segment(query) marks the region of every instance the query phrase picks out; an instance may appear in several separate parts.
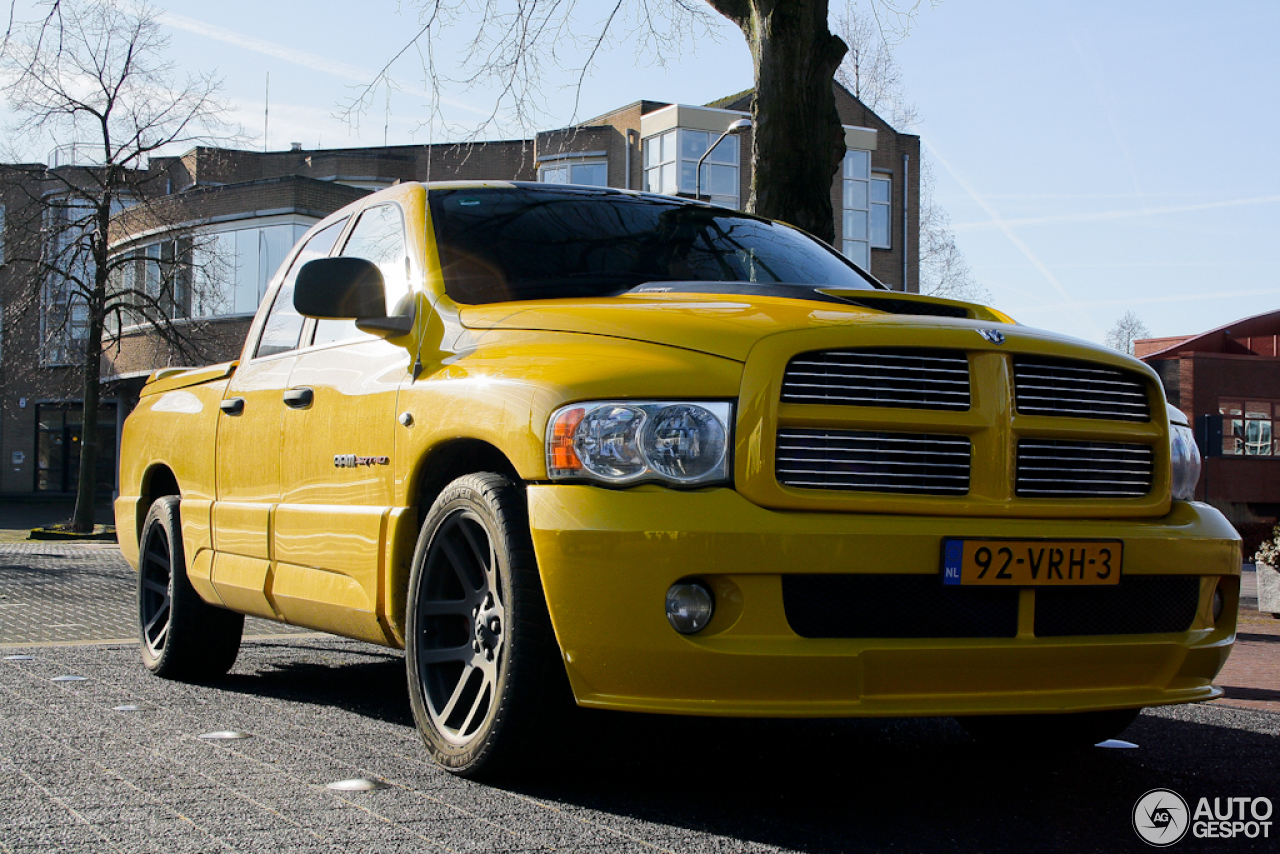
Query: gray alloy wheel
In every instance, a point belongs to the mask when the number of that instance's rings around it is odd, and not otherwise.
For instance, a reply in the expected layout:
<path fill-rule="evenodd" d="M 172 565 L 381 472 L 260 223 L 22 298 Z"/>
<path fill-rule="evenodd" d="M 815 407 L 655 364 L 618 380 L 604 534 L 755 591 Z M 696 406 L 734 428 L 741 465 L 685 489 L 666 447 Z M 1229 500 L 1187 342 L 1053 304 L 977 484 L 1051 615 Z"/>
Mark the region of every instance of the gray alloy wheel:
<path fill-rule="evenodd" d="M 137 596 L 140 646 L 144 665 L 155 674 L 165 678 L 198 680 L 221 676 L 229 670 L 237 657 L 243 629 L 243 616 L 205 603 L 192 588 L 186 574 L 186 558 L 181 535 L 180 500 L 175 495 L 155 499 L 143 524 L 140 537 Z"/>
<path fill-rule="evenodd" d="M 491 775 L 523 753 L 536 722 L 555 667 L 560 666 L 529 538 L 522 493 L 504 475 L 478 474 L 458 478 L 441 493 L 425 519 L 415 553 L 409 593 L 406 654 L 411 704 L 424 741 L 433 758 L 450 771 L 468 777 Z"/>

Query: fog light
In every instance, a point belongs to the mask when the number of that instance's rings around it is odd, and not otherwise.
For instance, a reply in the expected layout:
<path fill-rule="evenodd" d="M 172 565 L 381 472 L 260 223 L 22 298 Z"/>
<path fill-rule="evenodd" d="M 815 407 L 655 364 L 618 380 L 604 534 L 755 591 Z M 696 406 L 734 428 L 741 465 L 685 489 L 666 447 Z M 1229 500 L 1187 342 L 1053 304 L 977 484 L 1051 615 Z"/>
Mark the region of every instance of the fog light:
<path fill-rule="evenodd" d="M 1220 587 L 1216 587 L 1212 599 L 1212 615 L 1215 626 L 1220 619 L 1225 608 L 1225 597 Z"/>
<path fill-rule="evenodd" d="M 669 622 L 676 631 L 686 635 L 700 632 L 709 622 L 714 611 L 714 599 L 708 588 L 699 583 L 677 583 L 670 588 L 666 596 L 666 612 Z"/>

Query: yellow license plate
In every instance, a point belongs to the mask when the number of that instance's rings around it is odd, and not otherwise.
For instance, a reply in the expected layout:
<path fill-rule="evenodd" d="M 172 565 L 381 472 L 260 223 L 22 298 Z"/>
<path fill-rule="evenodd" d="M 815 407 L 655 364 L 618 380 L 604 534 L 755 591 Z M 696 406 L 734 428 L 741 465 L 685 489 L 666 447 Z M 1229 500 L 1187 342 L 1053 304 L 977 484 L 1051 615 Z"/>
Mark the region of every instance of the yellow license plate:
<path fill-rule="evenodd" d="M 1115 585 L 1120 581 L 1123 542 L 1115 540 L 1007 540 L 945 539 L 943 551 L 943 582 L 948 585 L 1037 586 L 1080 586 Z"/>

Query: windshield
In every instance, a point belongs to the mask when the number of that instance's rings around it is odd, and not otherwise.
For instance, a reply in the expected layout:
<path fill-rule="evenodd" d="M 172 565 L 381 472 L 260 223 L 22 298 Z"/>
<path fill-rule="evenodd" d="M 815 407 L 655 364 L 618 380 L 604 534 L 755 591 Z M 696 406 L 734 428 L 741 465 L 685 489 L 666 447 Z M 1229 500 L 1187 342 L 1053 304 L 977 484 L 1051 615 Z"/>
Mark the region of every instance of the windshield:
<path fill-rule="evenodd" d="M 471 304 L 534 299 L 613 296 L 652 282 L 738 283 L 725 289 L 736 294 L 751 290 L 750 283 L 775 296 L 796 285 L 796 296 L 807 296 L 815 286 L 865 290 L 877 288 L 873 280 L 827 246 L 790 227 L 742 213 L 669 199 L 596 190 L 507 187 L 431 190 L 429 201 L 447 294 L 459 303 Z M 705 293 L 716 289 L 705 284 L 696 289 Z"/>

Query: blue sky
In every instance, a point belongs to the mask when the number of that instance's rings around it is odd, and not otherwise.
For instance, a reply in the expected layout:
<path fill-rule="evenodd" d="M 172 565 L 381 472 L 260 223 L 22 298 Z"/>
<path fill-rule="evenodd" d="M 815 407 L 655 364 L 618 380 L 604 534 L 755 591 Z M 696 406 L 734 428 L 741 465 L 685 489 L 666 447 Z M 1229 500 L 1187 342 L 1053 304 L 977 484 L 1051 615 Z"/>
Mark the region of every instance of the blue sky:
<path fill-rule="evenodd" d="M 1178 0 L 1031 2 L 1022 0 L 950 0 L 921 10 L 909 36 L 895 49 L 909 96 L 924 119 L 917 130 L 934 165 L 938 197 L 950 214 L 962 250 L 996 305 L 1023 322 L 1099 342 L 1124 311 L 1134 309 L 1156 336 L 1193 333 L 1280 306 L 1280 176 L 1277 164 L 1280 2 L 1245 0 L 1226 6 Z M 439 116 L 428 122 L 430 95 L 411 61 L 399 66 L 398 87 L 355 127 L 335 117 L 336 107 L 372 77 L 417 26 L 416 16 L 395 0 L 366 0 L 358 5 L 277 0 L 169 1 L 156 4 L 172 36 L 172 57 L 186 68 L 218 71 L 238 119 L 263 146 L 266 77 L 270 73 L 270 147 L 334 147 L 434 141 L 463 133 L 494 111 L 492 92 L 453 86 L 441 94 Z M 548 73 L 538 89 L 544 108 L 527 129 L 560 127 L 642 98 L 698 104 L 751 86 L 750 58 L 739 31 L 722 23 L 708 33 L 667 42 L 662 64 L 632 40 L 605 47 L 579 93 L 570 74 Z M 436 60 L 444 68 L 456 67 L 468 23 L 436 42 Z M 591 33 L 613 3 L 579 0 L 578 31 Z M 519 122 L 509 121 L 489 137 L 521 133 Z"/>

